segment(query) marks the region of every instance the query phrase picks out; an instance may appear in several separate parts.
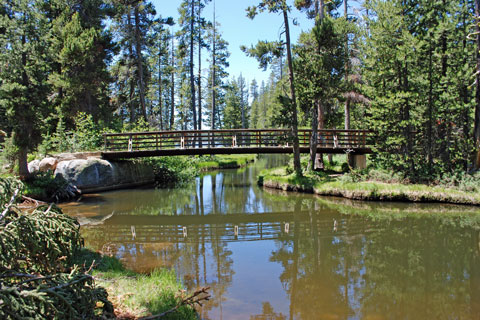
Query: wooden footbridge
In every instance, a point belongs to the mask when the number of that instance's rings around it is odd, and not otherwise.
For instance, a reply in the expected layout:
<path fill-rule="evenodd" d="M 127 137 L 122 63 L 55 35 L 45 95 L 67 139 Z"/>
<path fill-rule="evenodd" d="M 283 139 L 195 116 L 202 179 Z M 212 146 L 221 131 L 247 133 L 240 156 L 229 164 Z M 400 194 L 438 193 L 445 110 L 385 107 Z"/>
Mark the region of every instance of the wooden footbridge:
<path fill-rule="evenodd" d="M 283 154 L 294 153 L 291 141 L 291 129 L 234 129 L 232 130 L 205 130 L 171 131 L 139 132 L 104 134 L 104 151 L 102 157 L 108 160 L 127 158 L 149 157 L 157 156 L 196 155 L 272 153 Z M 372 153 L 372 148 L 375 138 L 374 132 L 366 130 L 319 130 L 317 152 L 322 153 L 338 154 L 349 153 L 357 155 Z M 298 132 L 301 153 L 309 153 L 309 147 L 312 131 L 303 129 Z"/>

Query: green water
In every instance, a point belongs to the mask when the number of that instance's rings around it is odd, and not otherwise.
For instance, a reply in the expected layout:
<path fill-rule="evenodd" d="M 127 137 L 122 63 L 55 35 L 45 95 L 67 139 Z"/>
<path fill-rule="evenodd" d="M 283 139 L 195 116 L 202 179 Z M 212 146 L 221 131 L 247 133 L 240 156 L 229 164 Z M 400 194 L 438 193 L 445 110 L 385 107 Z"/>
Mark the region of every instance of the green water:
<path fill-rule="evenodd" d="M 173 267 L 187 288 L 211 286 L 212 300 L 199 310 L 202 319 L 480 319 L 480 209 L 459 206 L 353 202 L 345 200 L 284 193 L 258 188 L 255 182 L 258 171 L 266 167 L 277 165 L 281 159 L 266 156 L 248 168 L 216 172 L 199 177 L 191 187 L 180 189 L 146 190 L 127 190 L 86 197 L 82 202 L 66 204 L 62 208 L 81 221 L 83 235 L 88 246 L 114 254 L 129 267 L 144 273 L 158 267 Z"/>

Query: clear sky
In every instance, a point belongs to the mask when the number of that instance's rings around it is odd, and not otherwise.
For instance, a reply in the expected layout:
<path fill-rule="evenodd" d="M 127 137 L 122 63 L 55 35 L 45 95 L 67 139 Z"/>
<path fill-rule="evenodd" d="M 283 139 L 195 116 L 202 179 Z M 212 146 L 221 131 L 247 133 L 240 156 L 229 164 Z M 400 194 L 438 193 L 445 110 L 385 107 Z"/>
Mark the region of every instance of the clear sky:
<path fill-rule="evenodd" d="M 220 31 L 223 37 L 229 44 L 229 51 L 231 55 L 229 60 L 230 66 L 228 70 L 231 76 L 237 77 L 240 73 L 245 77 L 248 83 L 255 78 L 258 83 L 268 78 L 270 71 L 264 72 L 258 66 L 258 62 L 253 58 L 247 57 L 240 49 L 241 45 L 249 46 L 256 44 L 258 40 L 279 40 L 280 36 L 284 37 L 281 33 L 283 29 L 283 17 L 278 14 L 273 14 L 265 12 L 259 15 L 253 20 L 247 19 L 245 9 L 250 6 L 258 4 L 259 0 L 215 0 L 216 12 L 216 18 L 220 25 Z M 291 38 L 292 42 L 296 42 L 301 31 L 308 31 L 313 25 L 313 21 L 307 19 L 305 14 L 293 8 L 290 17 Z M 181 0 L 153 0 L 157 13 L 163 17 L 169 17 L 178 18 L 178 10 Z M 205 18 L 211 21 L 213 20 L 213 0 L 204 10 L 203 14 Z M 295 18 L 299 25 L 295 27 L 292 22 Z"/>

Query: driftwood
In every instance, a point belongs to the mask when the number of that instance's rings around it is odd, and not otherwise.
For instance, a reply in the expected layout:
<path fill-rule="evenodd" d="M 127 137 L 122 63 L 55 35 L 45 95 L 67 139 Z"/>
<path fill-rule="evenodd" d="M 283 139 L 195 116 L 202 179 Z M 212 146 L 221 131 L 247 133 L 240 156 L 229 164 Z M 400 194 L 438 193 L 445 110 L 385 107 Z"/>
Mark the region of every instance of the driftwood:
<path fill-rule="evenodd" d="M 43 201 L 38 200 L 25 196 L 22 195 L 22 199 L 24 201 L 17 206 L 17 207 L 21 209 L 33 209 L 37 208 L 42 205 L 47 205 L 47 203 Z"/>

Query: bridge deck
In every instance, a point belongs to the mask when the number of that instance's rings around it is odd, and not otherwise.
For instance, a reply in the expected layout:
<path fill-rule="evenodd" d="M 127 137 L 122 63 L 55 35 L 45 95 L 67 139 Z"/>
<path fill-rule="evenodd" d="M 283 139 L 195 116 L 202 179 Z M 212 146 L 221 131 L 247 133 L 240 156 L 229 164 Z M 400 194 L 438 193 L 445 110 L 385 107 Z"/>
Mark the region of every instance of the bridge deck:
<path fill-rule="evenodd" d="M 101 156 L 106 159 L 135 158 L 142 157 L 188 155 L 229 154 L 281 153 L 283 154 L 294 153 L 291 141 L 290 130 L 282 129 L 266 129 L 262 130 L 242 129 L 232 130 L 205 130 L 145 132 L 110 134 L 104 134 L 105 150 Z M 342 154 L 348 152 L 355 154 L 361 154 L 372 153 L 372 148 L 374 137 L 373 132 L 365 130 L 321 130 L 318 134 L 318 142 L 317 151 L 323 153 L 337 153 Z M 309 153 L 309 146 L 311 135 L 311 130 L 299 130 L 300 153 Z"/>

